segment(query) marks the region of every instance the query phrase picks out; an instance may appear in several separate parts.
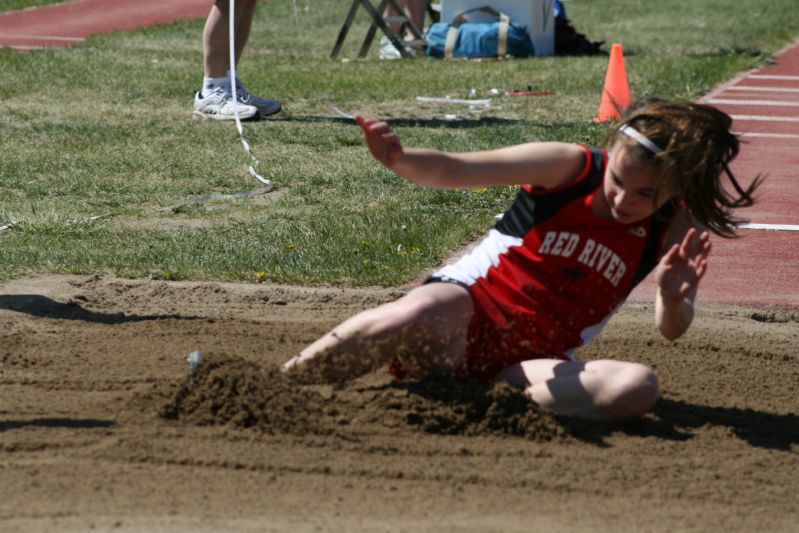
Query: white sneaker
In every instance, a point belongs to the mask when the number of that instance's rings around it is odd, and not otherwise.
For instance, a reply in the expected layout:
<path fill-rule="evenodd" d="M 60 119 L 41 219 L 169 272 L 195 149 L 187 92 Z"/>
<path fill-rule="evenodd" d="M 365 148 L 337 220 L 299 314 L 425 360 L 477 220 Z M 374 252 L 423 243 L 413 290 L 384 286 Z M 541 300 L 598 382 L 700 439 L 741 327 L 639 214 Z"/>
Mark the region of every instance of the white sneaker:
<path fill-rule="evenodd" d="M 397 49 L 388 38 L 384 34 L 380 40 L 379 59 L 386 60 L 401 59 L 402 57 L 401 53 Z"/>
<path fill-rule="evenodd" d="M 257 107 L 261 117 L 269 116 L 278 113 L 282 108 L 281 104 L 279 101 L 272 99 L 266 99 L 250 94 L 241 82 L 237 77 L 236 84 L 237 98 L 241 104 Z"/>
<path fill-rule="evenodd" d="M 193 113 L 195 117 L 219 120 L 235 120 L 235 115 L 237 110 L 240 120 L 258 119 L 259 115 L 259 110 L 256 106 L 247 104 L 240 102 L 233 102 L 232 95 L 222 87 L 215 87 L 208 96 L 202 97 L 200 90 L 195 94 L 194 111 Z"/>

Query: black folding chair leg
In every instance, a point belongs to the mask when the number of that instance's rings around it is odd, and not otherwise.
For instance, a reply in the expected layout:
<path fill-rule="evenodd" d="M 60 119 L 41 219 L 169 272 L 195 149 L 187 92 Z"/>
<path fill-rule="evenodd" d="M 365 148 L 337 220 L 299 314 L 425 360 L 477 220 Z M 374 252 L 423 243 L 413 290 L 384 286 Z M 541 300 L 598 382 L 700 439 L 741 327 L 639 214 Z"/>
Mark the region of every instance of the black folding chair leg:
<path fill-rule="evenodd" d="M 354 0 L 351 5 L 347 16 L 344 23 L 341 28 L 337 39 L 330 56 L 332 58 L 336 58 L 342 47 L 345 39 L 354 20 L 359 4 L 361 0 Z"/>
<path fill-rule="evenodd" d="M 369 0 L 362 0 L 362 4 L 372 18 L 372 23 L 369 29 L 359 52 L 359 57 L 363 58 L 367 55 L 369 48 L 378 28 L 385 34 L 392 44 L 400 53 L 404 59 L 412 56 L 406 49 L 398 35 L 387 26 L 382 15 L 390 2 L 394 8 L 398 7 L 395 0 L 382 0 L 376 11 Z"/>
<path fill-rule="evenodd" d="M 387 37 L 403 58 L 413 57 L 409 47 L 417 49 L 425 47 L 426 43 L 421 31 L 405 14 L 395 0 L 381 0 L 376 10 L 371 0 L 353 0 L 344 23 L 341 28 L 337 39 L 330 56 L 332 58 L 336 58 L 340 52 L 347 35 L 356 15 L 359 6 L 363 6 L 369 15 L 372 21 L 357 56 L 362 58 L 366 56 L 378 29 Z M 410 42 L 404 41 L 403 36 L 406 29 L 412 34 L 414 40 Z M 384 18 L 383 14 L 389 6 L 397 15 Z M 398 31 L 393 31 L 389 28 L 388 23 L 399 23 Z"/>

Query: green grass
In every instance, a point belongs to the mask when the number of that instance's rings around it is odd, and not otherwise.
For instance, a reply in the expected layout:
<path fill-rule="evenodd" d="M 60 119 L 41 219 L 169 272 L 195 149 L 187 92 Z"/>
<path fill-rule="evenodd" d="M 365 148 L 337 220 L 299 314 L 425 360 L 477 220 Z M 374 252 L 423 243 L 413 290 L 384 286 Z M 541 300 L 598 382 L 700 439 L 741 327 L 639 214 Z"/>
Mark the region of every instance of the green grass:
<path fill-rule="evenodd" d="M 201 20 L 94 37 L 78 47 L 29 53 L 0 50 L 0 225 L 16 219 L 20 224 L 0 235 L 0 280 L 35 272 L 91 273 L 102 270 L 124 276 L 184 279 L 254 280 L 261 271 L 272 281 L 303 284 L 388 285 L 410 281 L 486 229 L 514 196 L 512 187 L 483 191 L 431 191 L 409 185 L 370 159 L 357 127 L 334 116 L 327 101 L 347 110 L 390 119 L 406 145 L 465 151 L 538 140 L 560 140 L 597 144 L 606 130 L 590 121 L 597 111 L 607 57 L 549 58 L 492 62 L 414 60 L 392 61 L 354 60 L 367 20 L 361 12 L 337 62 L 327 58 L 346 11 L 341 2 L 298 0 L 300 27 L 294 21 L 291 1 L 259 3 L 250 43 L 240 66 L 242 76 L 254 93 L 283 100 L 284 113 L 263 122 L 245 124 L 245 133 L 262 162 L 260 169 L 277 184 L 275 193 L 171 209 L 195 198 L 259 188 L 246 171 L 247 160 L 233 125 L 191 120 L 192 92 L 201 83 Z M 758 1 L 677 1 L 653 3 L 615 0 L 578 1 L 565 4 L 576 28 L 594 40 L 623 43 L 632 95 L 695 99 L 738 72 L 764 63 L 774 51 L 799 35 L 799 19 L 794 0 Z M 467 121 L 447 121 L 444 115 L 462 110 L 416 102 L 416 95 L 465 97 L 471 88 L 483 96 L 492 88 L 523 88 L 529 86 L 556 91 L 552 97 L 495 99 L 495 107 Z"/>

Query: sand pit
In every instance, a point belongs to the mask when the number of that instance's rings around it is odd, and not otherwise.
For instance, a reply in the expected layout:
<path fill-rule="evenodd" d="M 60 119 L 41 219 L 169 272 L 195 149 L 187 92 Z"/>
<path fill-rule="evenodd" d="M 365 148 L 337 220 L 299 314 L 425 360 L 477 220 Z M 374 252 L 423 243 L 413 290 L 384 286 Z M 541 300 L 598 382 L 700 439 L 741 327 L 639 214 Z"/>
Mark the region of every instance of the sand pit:
<path fill-rule="evenodd" d="M 489 391 L 457 382 L 394 382 L 383 370 L 339 386 L 294 387 L 277 372 L 278 365 L 337 322 L 359 310 L 398 297 L 399 290 L 314 288 L 49 276 L 13 281 L 0 288 L 0 519 L 3 531 L 60 531 L 96 529 L 122 531 L 382 531 L 796 531 L 799 520 L 799 314 L 796 310 L 702 307 L 690 333 L 673 344 L 657 337 L 650 306 L 626 305 L 597 341 L 580 352 L 582 360 L 604 356 L 637 359 L 657 369 L 664 395 L 652 413 L 636 421 L 614 424 L 561 419 L 539 409 L 505 386 Z M 204 360 L 192 374 L 185 358 L 198 347 Z"/>

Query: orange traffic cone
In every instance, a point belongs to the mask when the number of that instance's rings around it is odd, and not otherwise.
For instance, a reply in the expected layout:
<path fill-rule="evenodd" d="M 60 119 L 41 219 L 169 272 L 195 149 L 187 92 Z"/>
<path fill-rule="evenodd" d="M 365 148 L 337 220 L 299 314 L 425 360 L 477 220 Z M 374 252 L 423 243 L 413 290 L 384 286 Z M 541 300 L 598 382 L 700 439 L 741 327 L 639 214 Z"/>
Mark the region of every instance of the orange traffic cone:
<path fill-rule="evenodd" d="M 631 101 L 628 84 L 621 43 L 614 43 L 611 48 L 609 60 L 604 87 L 602 92 L 598 116 L 594 120 L 596 123 L 619 118 L 621 113 L 630 105 Z"/>

